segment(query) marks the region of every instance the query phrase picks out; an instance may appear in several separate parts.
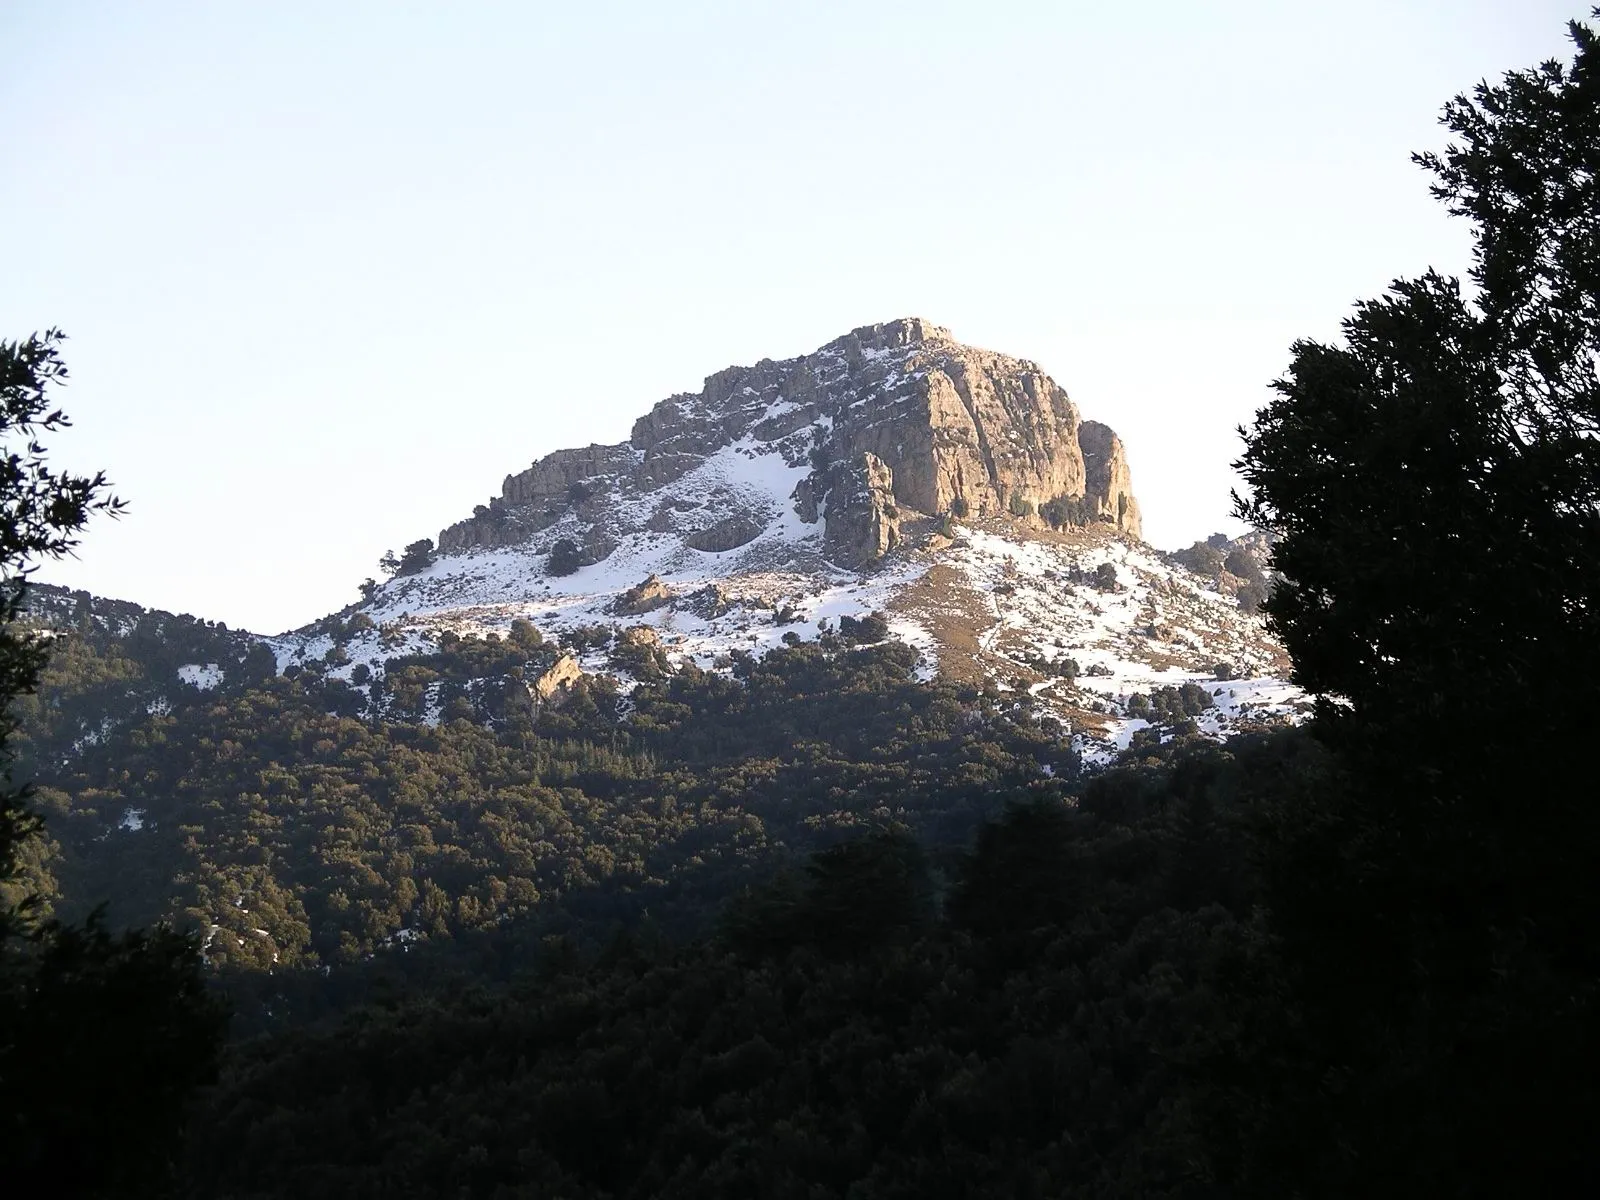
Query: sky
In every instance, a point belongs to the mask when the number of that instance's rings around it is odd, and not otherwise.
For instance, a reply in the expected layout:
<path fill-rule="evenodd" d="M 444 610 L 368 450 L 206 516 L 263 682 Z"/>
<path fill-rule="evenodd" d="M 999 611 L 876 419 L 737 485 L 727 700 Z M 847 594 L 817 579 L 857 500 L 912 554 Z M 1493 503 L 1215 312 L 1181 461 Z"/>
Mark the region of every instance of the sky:
<path fill-rule="evenodd" d="M 916 314 L 948 327 L 962 341 L 1038 361 L 1093 418 L 1124 436 L 1149 541 L 1168 549 L 1237 525 L 1229 516 L 1239 436 L 1300 337 L 1335 338 L 1352 304 L 1428 267 L 1465 271 L 1467 231 L 1434 201 L 1410 153 L 1446 144 L 1436 117 L 1452 94 L 1567 51 L 1564 23 L 1586 7 L 1543 0 L 1351 0 L 1344 3 L 814 0 L 810 3 L 607 2 L 199 4 L 0 0 L 0 339 L 60 326 L 72 379 L 59 398 L 76 425 L 49 443 L 55 466 L 109 473 L 128 513 L 92 525 L 73 559 L 44 565 L 37 578 L 272 634 L 350 604 L 381 555 L 464 517 L 534 459 L 561 447 L 624 440 L 636 416 L 725 366 L 805 353 L 857 326 Z"/>

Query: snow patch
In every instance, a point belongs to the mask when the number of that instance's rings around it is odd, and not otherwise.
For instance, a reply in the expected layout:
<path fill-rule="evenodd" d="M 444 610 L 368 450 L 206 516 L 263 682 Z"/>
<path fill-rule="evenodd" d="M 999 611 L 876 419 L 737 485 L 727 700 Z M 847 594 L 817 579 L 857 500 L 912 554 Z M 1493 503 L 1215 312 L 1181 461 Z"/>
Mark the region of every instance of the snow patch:
<path fill-rule="evenodd" d="M 178 676 L 181 681 L 203 691 L 213 689 L 223 682 L 224 673 L 221 667 L 215 663 L 205 664 L 185 664 L 180 666 L 177 671 Z"/>

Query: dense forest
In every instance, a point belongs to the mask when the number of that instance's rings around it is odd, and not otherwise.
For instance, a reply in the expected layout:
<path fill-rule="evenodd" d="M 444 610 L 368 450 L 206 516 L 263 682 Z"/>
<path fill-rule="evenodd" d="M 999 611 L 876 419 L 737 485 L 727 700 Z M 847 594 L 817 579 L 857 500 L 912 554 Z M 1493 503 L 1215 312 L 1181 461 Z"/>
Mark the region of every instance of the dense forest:
<path fill-rule="evenodd" d="M 1307 724 L 1208 742 L 1192 733 L 1182 701 L 1111 769 L 1084 772 L 1059 730 L 1016 695 L 916 681 L 913 651 L 869 636 L 796 645 L 718 675 L 653 665 L 630 697 L 590 678 L 558 706 L 512 702 L 555 652 L 530 625 L 503 639 L 454 639 L 392 663 L 379 712 L 315 666 L 284 676 L 253 639 L 203 622 L 58 596 L 48 639 L 24 616 L 27 566 L 70 549 L 88 517 L 115 504 L 99 478 L 54 475 L 36 439 L 59 426 L 46 395 L 61 373 L 56 335 L 0 345 L 0 431 L 23 440 L 0 479 L 0 681 L 12 775 L 38 786 L 0 791 L 0 1145 L 9 1179 L 62 1194 L 221 1197 L 1265 1197 L 1585 1195 L 1599 1192 L 1600 815 L 1587 779 L 1590 705 L 1600 654 L 1600 43 L 1574 23 L 1575 60 L 1514 73 L 1446 106 L 1450 148 L 1417 160 L 1475 240 L 1469 285 L 1429 272 L 1356 307 L 1336 345 L 1303 340 L 1244 439 L 1240 511 L 1273 546 L 1259 601 L 1317 707 Z"/>
<path fill-rule="evenodd" d="M 35 693 L 17 702 L 19 767 L 36 781 L 35 805 L 48 819 L 49 838 L 33 846 L 27 883 L 69 921 L 106 902 L 113 921 L 140 926 L 164 920 L 202 931 L 208 965 L 261 999 L 236 1015 L 253 1026 L 269 1007 L 284 1021 L 318 993 L 349 987 L 348 969 L 418 972 L 461 953 L 502 955 L 552 933 L 592 947 L 644 914 L 674 938 L 705 931 L 723 900 L 780 864 L 849 836 L 892 825 L 934 845 L 960 845 L 977 823 L 1015 797 L 1066 795 L 1078 765 L 1053 720 L 997 693 L 915 682 L 916 652 L 895 642 L 854 647 L 835 637 L 740 662 L 732 676 L 685 669 L 636 688 L 623 706 L 610 679 L 585 676 L 559 706 L 506 709 L 505 687 L 539 671 L 556 653 L 527 625 L 506 640 L 448 638 L 436 652 L 390 660 L 383 687 L 403 702 L 381 720 L 340 714 L 347 686 L 311 670 L 281 678 L 234 634 L 157 613 L 109 621 L 83 596 L 80 624 L 59 634 Z M 193 661 L 227 666 L 236 681 L 205 690 L 178 682 L 177 666 Z M 437 725 L 418 720 L 423 695 L 435 685 L 455 689 Z"/>

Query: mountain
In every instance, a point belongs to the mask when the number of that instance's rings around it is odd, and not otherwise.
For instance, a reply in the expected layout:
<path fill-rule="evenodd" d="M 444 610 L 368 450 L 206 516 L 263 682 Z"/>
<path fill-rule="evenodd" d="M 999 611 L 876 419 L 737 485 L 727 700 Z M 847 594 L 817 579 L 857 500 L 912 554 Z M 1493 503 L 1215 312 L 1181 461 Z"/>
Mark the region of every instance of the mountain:
<path fill-rule="evenodd" d="M 821 523 L 822 550 L 833 562 L 869 562 L 898 545 L 903 527 L 952 511 L 977 516 L 1043 513 L 1055 525 L 1107 522 L 1137 539 L 1140 519 L 1120 441 L 1107 426 L 1083 422 L 1064 390 L 1032 363 L 962 345 L 946 330 L 915 318 L 861 328 L 801 358 L 726 369 L 708 378 L 700 394 L 670 396 L 637 421 L 628 443 L 556 452 L 504 480 L 500 496 L 439 535 L 441 553 L 520 544 L 549 550 L 563 536 L 577 540 L 581 566 L 605 560 L 631 539 L 654 534 L 653 544 L 714 554 L 749 548 L 741 560 L 762 561 L 762 550 L 789 546 Z"/>
<path fill-rule="evenodd" d="M 1141 542 L 1127 458 L 1111 430 L 1082 420 L 1062 389 L 1031 363 L 963 346 L 935 327 L 907 320 L 857 331 L 804 358 L 719 372 L 700 393 L 657 404 L 627 445 L 554 453 L 506 482 L 499 505 L 408 549 L 395 574 L 357 605 L 275 638 L 44 585 L 29 593 L 33 620 L 57 641 L 37 690 L 14 705 L 16 776 L 33 781 L 49 835 L 22 865 L 25 884 L 71 919 L 106 901 L 113 921 L 193 928 L 251 1028 L 345 1007 L 394 971 L 412 978 L 515 973 L 550 935 L 595 944 L 645 914 L 675 936 L 698 936 L 739 890 L 866 828 L 895 827 L 944 854 L 1008 805 L 1030 798 L 1067 799 L 1085 786 L 1084 766 L 1177 751 L 1191 733 L 1215 736 L 1293 717 L 1299 698 L 1254 607 L 1267 584 L 1264 540 L 1215 538 L 1167 555 Z"/>
<path fill-rule="evenodd" d="M 756 654 L 833 630 L 861 639 L 860 622 L 919 649 L 925 674 L 1025 691 L 1071 730 L 1090 757 L 1109 755 L 1144 727 L 1148 695 L 1191 685 L 1207 693 L 1188 702 L 1204 729 L 1221 733 L 1244 718 L 1291 712 L 1297 700 L 1282 653 L 1238 597 L 1261 576 L 1260 547 L 1242 542 L 1221 552 L 1251 580 L 1208 560 L 1161 554 L 1143 543 L 1127 454 L 1110 427 L 1083 419 L 1063 388 L 1032 362 L 960 344 L 943 328 L 915 318 L 860 328 L 805 356 L 719 371 L 697 393 L 668 397 L 639 419 L 627 443 L 556 451 L 504 479 L 499 496 L 409 551 L 397 575 L 347 613 L 273 641 L 282 668 L 321 662 L 373 698 L 388 659 L 436 644 L 440 636 L 504 636 L 522 619 L 573 650 L 572 669 L 631 676 L 624 661 L 644 650 L 667 664 L 727 670 L 741 653 Z"/>

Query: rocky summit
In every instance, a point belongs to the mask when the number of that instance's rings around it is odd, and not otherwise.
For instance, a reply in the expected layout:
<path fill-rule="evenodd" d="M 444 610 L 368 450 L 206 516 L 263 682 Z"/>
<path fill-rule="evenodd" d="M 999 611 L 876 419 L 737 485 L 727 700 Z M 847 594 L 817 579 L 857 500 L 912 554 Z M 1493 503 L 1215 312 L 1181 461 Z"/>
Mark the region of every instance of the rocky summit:
<path fill-rule="evenodd" d="M 726 369 L 707 378 L 700 393 L 669 396 L 636 422 L 627 443 L 558 451 L 505 478 L 500 495 L 439 535 L 439 551 L 448 554 L 486 547 L 529 545 L 548 552 L 564 537 L 575 545 L 580 566 L 606 559 L 624 539 L 644 532 L 675 536 L 690 550 L 722 554 L 775 537 L 792 542 L 783 525 L 792 518 L 823 533 L 819 548 L 830 561 L 859 565 L 876 559 L 897 546 L 906 523 L 942 515 L 1015 517 L 1038 527 L 1106 525 L 1137 540 L 1140 534 L 1139 512 L 1120 439 L 1105 425 L 1083 421 L 1064 389 L 1030 362 L 960 344 L 947 330 L 915 318 L 860 328 L 806 356 Z"/>
<path fill-rule="evenodd" d="M 961 344 L 946 330 L 917 318 L 860 328 L 806 356 L 720 370 L 696 393 L 669 397 L 638 420 L 627 443 L 557 451 L 506 477 L 498 496 L 440 534 L 437 548 L 410 547 L 398 573 L 353 611 L 274 640 L 280 666 L 331 660 L 331 672 L 379 690 L 387 658 L 422 650 L 442 636 L 502 635 L 524 619 L 572 653 L 568 669 L 614 674 L 625 687 L 641 653 L 657 664 L 717 670 L 794 640 L 897 638 L 921 651 L 924 673 L 1014 691 L 1070 727 L 1088 754 L 1112 752 L 1147 723 L 1149 697 L 1185 694 L 1201 725 L 1218 733 L 1263 716 L 1288 713 L 1297 701 L 1281 652 L 1249 609 L 1260 585 L 1260 547 L 1249 541 L 1198 545 L 1190 558 L 1145 546 L 1127 456 L 1111 428 L 1082 418 L 1065 390 L 1032 362 Z"/>

